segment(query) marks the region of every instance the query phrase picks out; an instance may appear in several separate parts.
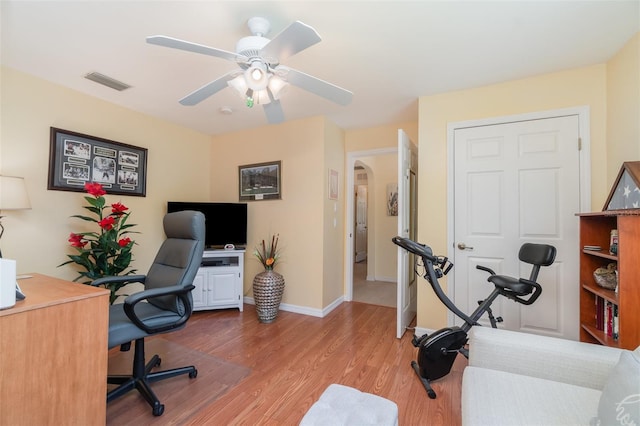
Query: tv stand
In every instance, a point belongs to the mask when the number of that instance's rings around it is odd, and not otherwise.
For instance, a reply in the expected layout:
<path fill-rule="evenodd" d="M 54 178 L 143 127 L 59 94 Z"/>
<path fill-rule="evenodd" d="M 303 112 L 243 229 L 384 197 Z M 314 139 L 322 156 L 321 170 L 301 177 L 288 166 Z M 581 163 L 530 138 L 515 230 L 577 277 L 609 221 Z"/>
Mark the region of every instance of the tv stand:
<path fill-rule="evenodd" d="M 192 292 L 194 307 L 194 311 L 215 309 L 236 308 L 243 312 L 243 282 L 244 256 L 245 250 L 236 248 L 235 250 L 215 249 L 205 249 L 202 260 L 201 266 L 198 270 L 193 284 L 195 288 Z"/>

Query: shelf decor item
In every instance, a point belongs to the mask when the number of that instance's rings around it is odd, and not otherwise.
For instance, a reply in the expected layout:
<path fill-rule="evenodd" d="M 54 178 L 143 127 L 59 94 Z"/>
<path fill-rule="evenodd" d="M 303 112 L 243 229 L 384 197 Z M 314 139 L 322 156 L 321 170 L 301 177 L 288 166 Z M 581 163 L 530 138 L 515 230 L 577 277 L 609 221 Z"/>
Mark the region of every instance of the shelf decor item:
<path fill-rule="evenodd" d="M 640 209 L 640 161 L 633 162 L 624 162 L 612 187 L 604 206 L 603 211 L 614 210 Z"/>
<path fill-rule="evenodd" d="M 615 290 L 617 286 L 618 282 L 615 263 L 610 263 L 605 267 L 600 267 L 595 270 L 593 274 L 595 280 L 597 284 L 601 287 L 611 290 Z"/>
<path fill-rule="evenodd" d="M 128 269 L 132 258 L 132 250 L 135 243 L 128 235 L 136 232 L 129 230 L 136 225 L 127 222 L 131 213 L 127 207 L 119 202 L 107 205 L 104 196 L 106 192 L 100 183 L 85 183 L 85 189 L 89 195 L 84 197 L 89 204 L 83 208 L 94 214 L 93 216 L 77 215 L 72 216 L 98 225 L 98 231 L 71 233 L 68 240 L 71 246 L 76 250 L 76 254 L 67 255 L 69 260 L 57 266 L 75 263 L 84 269 L 74 281 L 84 279 L 83 284 L 90 284 L 95 280 L 101 277 L 134 274 L 136 270 Z M 117 291 L 127 283 L 114 283 L 105 284 L 111 293 L 109 298 L 112 305 L 117 298 Z"/>
<path fill-rule="evenodd" d="M 278 246 L 279 235 L 275 235 L 271 237 L 269 244 L 262 240 L 261 245 L 255 248 L 254 254 L 261 263 L 265 270 L 259 273 L 254 277 L 253 284 L 253 295 L 255 303 L 257 315 L 260 322 L 265 323 L 271 323 L 276 319 L 284 290 L 285 284 L 284 277 L 273 270 L 280 257 Z"/>

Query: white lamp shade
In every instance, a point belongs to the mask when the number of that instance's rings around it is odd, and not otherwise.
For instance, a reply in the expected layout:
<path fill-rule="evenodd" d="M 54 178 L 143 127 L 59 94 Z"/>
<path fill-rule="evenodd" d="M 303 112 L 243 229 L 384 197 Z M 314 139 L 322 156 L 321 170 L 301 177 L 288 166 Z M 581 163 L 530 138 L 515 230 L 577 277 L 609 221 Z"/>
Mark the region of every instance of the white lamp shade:
<path fill-rule="evenodd" d="M 245 78 L 243 74 L 242 74 L 227 82 L 228 86 L 234 89 L 240 96 L 243 100 L 246 99 L 248 86 L 247 86 Z"/>
<path fill-rule="evenodd" d="M 0 176 L 0 210 L 7 210 L 30 209 L 31 207 L 24 180 L 25 178 L 9 176 Z"/>
<path fill-rule="evenodd" d="M 288 88 L 288 83 L 281 78 L 276 75 L 272 75 L 268 83 L 268 87 L 272 94 L 274 99 L 279 100 L 281 95 L 286 92 L 287 86 Z"/>
<path fill-rule="evenodd" d="M 265 65 L 260 62 L 254 62 L 244 73 L 245 78 L 247 86 L 255 92 L 263 90 L 267 87 L 269 80 L 270 76 L 266 69 Z"/>
<path fill-rule="evenodd" d="M 271 100 L 268 93 L 266 89 L 264 90 L 257 91 L 253 93 L 253 98 L 255 102 L 255 103 L 265 105 L 263 104 L 267 104 L 271 102 Z"/>

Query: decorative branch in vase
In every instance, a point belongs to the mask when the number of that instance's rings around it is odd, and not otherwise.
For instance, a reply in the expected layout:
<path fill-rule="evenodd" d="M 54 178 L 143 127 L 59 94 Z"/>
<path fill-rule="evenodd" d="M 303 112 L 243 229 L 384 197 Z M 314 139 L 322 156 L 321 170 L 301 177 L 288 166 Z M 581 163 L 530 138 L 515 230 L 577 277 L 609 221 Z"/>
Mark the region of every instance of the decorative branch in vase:
<path fill-rule="evenodd" d="M 276 319 L 284 290 L 285 284 L 284 276 L 274 271 L 274 269 L 280 257 L 280 252 L 278 248 L 279 235 L 273 235 L 268 243 L 263 239 L 260 245 L 254 249 L 254 255 L 264 267 L 264 271 L 259 273 L 254 277 L 253 284 L 253 294 L 259 321 L 263 323 L 271 323 Z"/>

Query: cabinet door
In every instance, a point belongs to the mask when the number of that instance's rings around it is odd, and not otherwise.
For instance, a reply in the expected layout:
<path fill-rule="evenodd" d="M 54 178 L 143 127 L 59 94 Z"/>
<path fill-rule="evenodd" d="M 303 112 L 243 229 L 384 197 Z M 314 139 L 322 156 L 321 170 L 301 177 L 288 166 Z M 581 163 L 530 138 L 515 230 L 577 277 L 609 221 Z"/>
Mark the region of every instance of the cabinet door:
<path fill-rule="evenodd" d="M 209 284 L 208 305 L 212 306 L 234 304 L 238 304 L 238 293 L 236 289 L 236 282 L 238 279 L 238 271 L 230 271 L 226 272 L 220 271 L 216 271 L 209 274 Z"/>
<path fill-rule="evenodd" d="M 207 305 L 207 283 L 205 279 L 206 275 L 206 271 L 199 269 L 194 279 L 193 285 L 196 287 L 192 291 L 193 305 L 195 310 L 204 309 Z"/>

